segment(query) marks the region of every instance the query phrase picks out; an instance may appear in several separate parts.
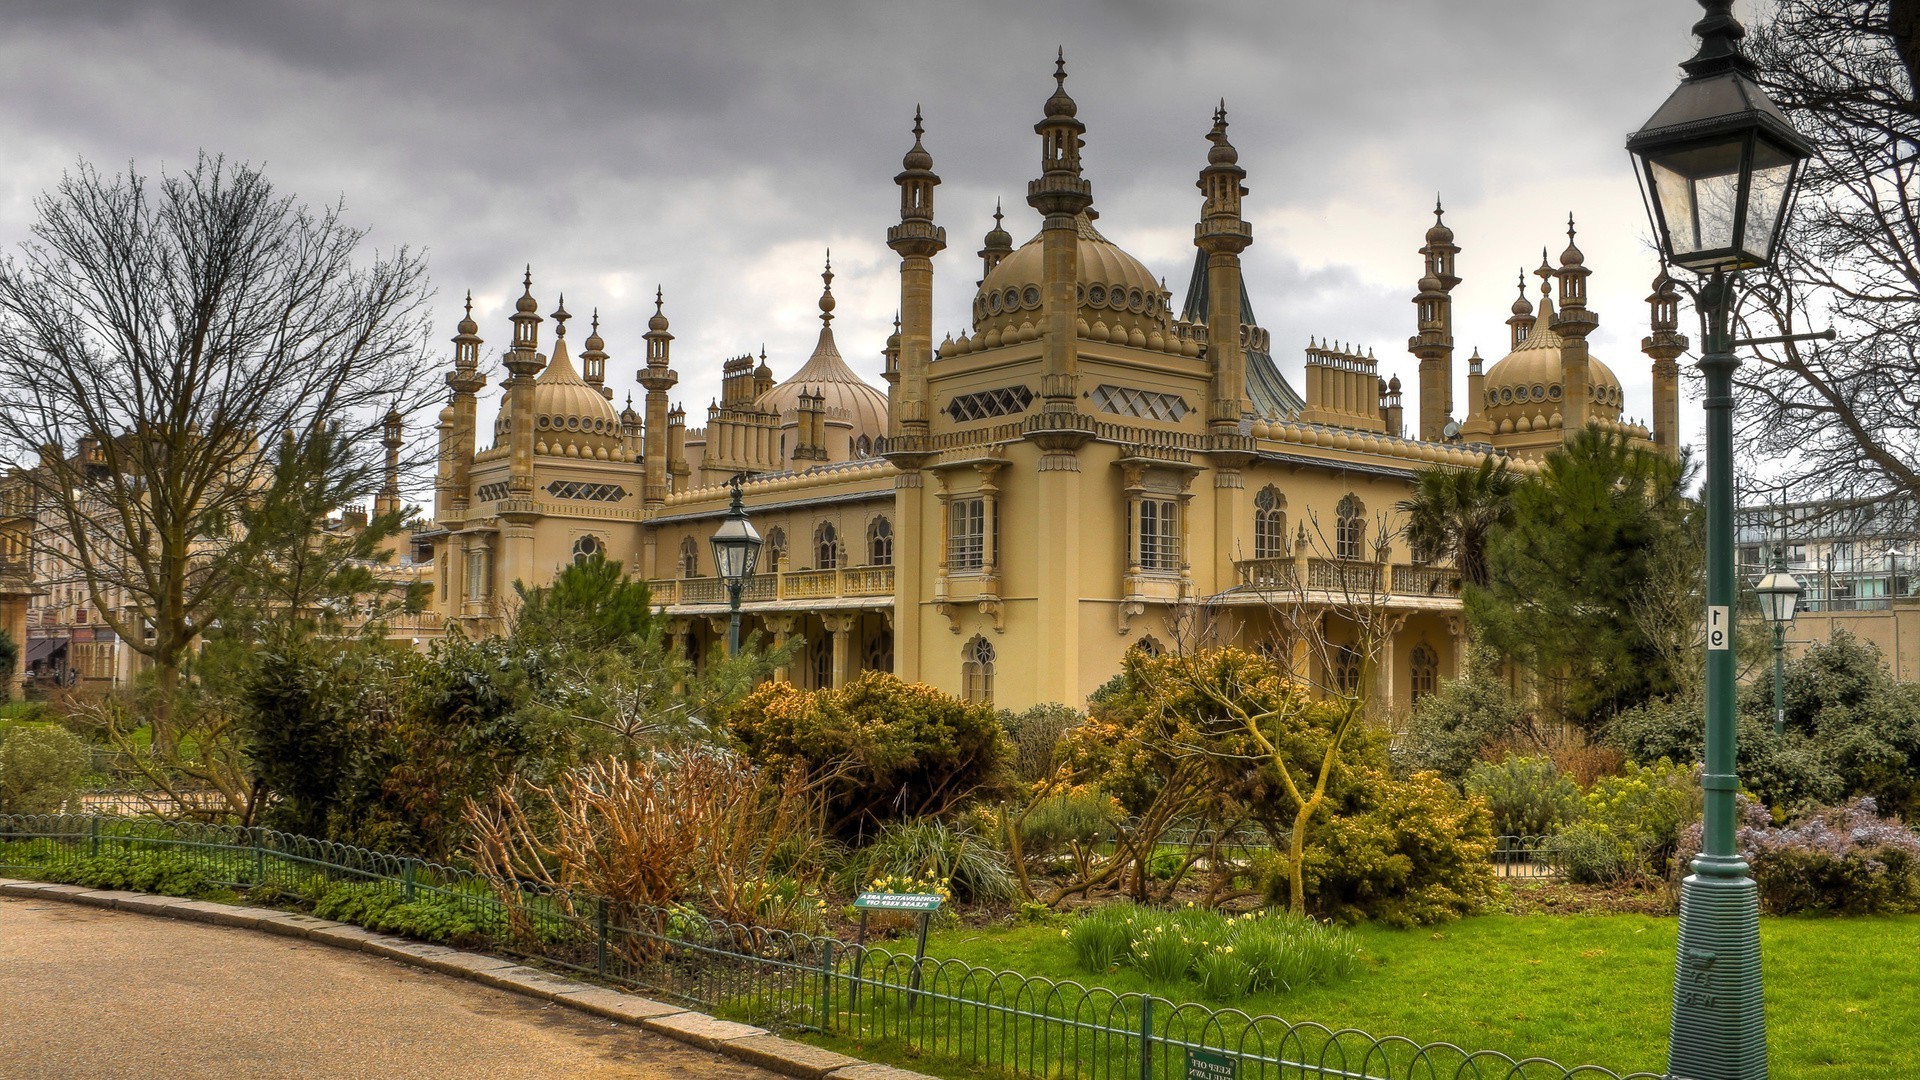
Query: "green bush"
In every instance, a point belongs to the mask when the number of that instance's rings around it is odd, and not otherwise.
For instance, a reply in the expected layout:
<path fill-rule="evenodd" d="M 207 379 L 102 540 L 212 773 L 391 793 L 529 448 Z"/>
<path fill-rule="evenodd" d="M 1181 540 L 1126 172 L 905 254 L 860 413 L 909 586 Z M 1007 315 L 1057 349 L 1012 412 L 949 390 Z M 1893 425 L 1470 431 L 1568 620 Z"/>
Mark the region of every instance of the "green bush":
<path fill-rule="evenodd" d="M 0 812 L 20 814 L 60 813 L 76 795 L 91 760 L 86 744 L 70 732 L 52 725 L 32 726 L 17 725 L 0 746 Z"/>
<path fill-rule="evenodd" d="M 1561 773 L 1550 757 L 1522 757 L 1509 754 L 1499 763 L 1483 763 L 1474 767 L 1466 777 L 1465 790 L 1485 799 L 1493 818 L 1493 830 L 1500 835 L 1539 836 L 1553 834 L 1580 815 L 1581 793 L 1572 779 Z"/>
<path fill-rule="evenodd" d="M 947 815 L 982 797 L 1005 791 L 1009 750 L 996 713 L 988 705 L 964 702 L 927 685 L 908 683 L 886 673 L 867 672 L 840 688 L 806 692 L 776 681 L 761 685 L 730 712 L 728 730 L 755 764 L 780 774 L 796 768 L 825 786 L 832 831 L 851 841 L 889 822 Z"/>
<path fill-rule="evenodd" d="M 48 867 L 43 875 L 47 880 L 99 889 L 117 889 L 193 898 L 225 897 L 230 890 L 217 882 L 203 863 L 183 856 L 162 852 L 140 851 L 103 853 Z"/>
<path fill-rule="evenodd" d="M 957 899 L 975 903 L 1002 904 L 1010 902 L 1019 890 L 1005 854 L 969 827 L 925 819 L 886 824 L 872 842 L 851 854 L 839 880 L 845 892 L 856 892 L 875 879 L 897 877 L 913 879 L 928 878 L 947 884 Z"/>
<path fill-rule="evenodd" d="M 1061 852 L 1076 843 L 1083 845 L 1096 843 L 1106 835 L 1112 808 L 1111 801 L 1097 789 L 1080 789 L 1047 796 L 1034 804 L 1020 823 L 1019 834 L 1024 854 L 1032 858 L 1041 858 Z"/>
<path fill-rule="evenodd" d="M 1346 924 L 1370 919 L 1396 926 L 1428 924 L 1470 914 L 1492 897 L 1496 884 L 1490 858 L 1494 843 L 1490 815 L 1479 798 L 1461 796 L 1435 772 L 1421 772 L 1402 782 L 1373 767 L 1353 769 L 1355 782 L 1347 805 L 1331 818 L 1316 824 L 1305 853 L 1304 877 L 1309 911 Z M 1269 883 L 1269 899 L 1285 896 L 1284 874 Z"/>
<path fill-rule="evenodd" d="M 1468 652 L 1462 678 L 1443 682 L 1436 693 L 1422 696 L 1411 717 L 1406 738 L 1396 752 L 1397 764 L 1407 771 L 1432 770 L 1459 783 L 1491 749 L 1525 727 L 1526 716 L 1510 692 L 1493 651 L 1473 646 Z"/>
<path fill-rule="evenodd" d="M 1775 826 L 1766 808 L 1742 795 L 1735 798 L 1741 824 L 1736 833 L 1736 846 L 1750 864 L 1763 910 L 1777 915 L 1813 911 L 1852 915 L 1887 914 L 1920 911 L 1920 836 L 1896 819 L 1880 817 L 1874 799 L 1862 796 L 1842 806 L 1816 809 L 1783 827 Z M 1678 857 L 1684 862 L 1699 850 L 1701 827 L 1696 823 L 1685 831 Z"/>
<path fill-rule="evenodd" d="M 1577 884 L 1600 885 L 1617 883 L 1627 875 L 1628 865 L 1623 849 L 1610 832 L 1595 823 L 1580 822 L 1562 831 L 1554 841 L 1568 879 Z"/>
<path fill-rule="evenodd" d="M 414 900 L 405 900 L 401 884 L 390 882 L 326 883 L 311 891 L 314 915 L 379 931 L 397 934 L 431 942 L 461 945 L 484 945 L 499 940 L 501 927 L 495 921 L 479 918 L 469 906 L 456 904 L 434 893 L 416 893 Z"/>
<path fill-rule="evenodd" d="M 1002 711 L 998 716 L 1011 748 L 1011 767 L 1014 778 L 1024 784 L 1032 784 L 1051 776 L 1055 765 L 1056 749 L 1067 731 L 1083 722 L 1085 718 L 1079 711 L 1065 704 L 1047 703 L 1034 706 L 1022 712 Z"/>
<path fill-rule="evenodd" d="M 1668 874 L 1684 828 L 1701 816 L 1701 796 L 1698 778 L 1691 766 L 1678 766 L 1664 759 L 1646 767 L 1628 763 L 1622 776 L 1599 778 L 1585 796 L 1583 811 L 1586 825 L 1615 844 L 1624 875 L 1660 879 Z"/>

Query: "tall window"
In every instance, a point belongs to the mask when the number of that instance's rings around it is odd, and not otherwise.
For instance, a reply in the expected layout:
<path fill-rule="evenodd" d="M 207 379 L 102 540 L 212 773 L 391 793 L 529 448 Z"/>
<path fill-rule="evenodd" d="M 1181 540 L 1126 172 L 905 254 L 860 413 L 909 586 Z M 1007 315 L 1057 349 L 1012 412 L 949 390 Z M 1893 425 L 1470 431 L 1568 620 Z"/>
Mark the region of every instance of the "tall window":
<path fill-rule="evenodd" d="M 698 545 L 693 537 L 689 536 L 683 538 L 680 548 L 680 569 L 682 578 L 694 578 L 699 576 Z"/>
<path fill-rule="evenodd" d="M 962 667 L 963 697 L 970 703 L 991 703 L 993 698 L 993 687 L 995 651 L 991 643 L 981 636 L 977 635 L 963 646 Z"/>
<path fill-rule="evenodd" d="M 1438 678 L 1439 664 L 1438 656 L 1429 644 L 1423 642 L 1415 647 L 1410 654 L 1410 684 L 1412 701 L 1417 704 L 1423 697 L 1436 691 Z"/>
<path fill-rule="evenodd" d="M 870 523 L 867 530 L 868 564 L 875 566 L 890 566 L 893 561 L 893 532 L 890 521 L 886 516 L 878 516 Z"/>
<path fill-rule="evenodd" d="M 871 440 L 868 436 L 863 434 L 854 441 L 852 447 L 853 456 L 857 458 L 866 458 L 871 456 L 873 451 L 873 445 Z"/>
<path fill-rule="evenodd" d="M 763 552 L 767 573 L 778 573 L 786 563 L 787 549 L 787 539 L 784 529 L 776 526 L 767 533 Z"/>
<path fill-rule="evenodd" d="M 1180 559 L 1177 514 L 1177 504 L 1171 500 L 1144 498 L 1138 502 L 1138 563 L 1143 570 L 1170 572 L 1178 570 Z"/>
<path fill-rule="evenodd" d="M 470 601 L 478 601 L 486 599 L 490 593 L 489 580 L 488 551 L 483 547 L 473 547 L 468 550 L 466 558 L 466 598 Z"/>
<path fill-rule="evenodd" d="M 893 668 L 893 639 L 891 631 L 882 626 L 876 629 L 866 640 L 863 650 L 863 671 L 891 672 Z"/>
<path fill-rule="evenodd" d="M 1336 558 L 1343 560 L 1362 560 L 1365 556 L 1365 535 L 1366 529 L 1364 504 L 1353 494 L 1349 493 L 1341 499 L 1336 508 L 1337 521 L 1336 530 Z"/>
<path fill-rule="evenodd" d="M 839 547 L 837 531 L 831 522 L 821 522 L 816 528 L 814 534 L 815 569 L 837 569 L 839 558 Z"/>
<path fill-rule="evenodd" d="M 1254 501 L 1254 558 L 1259 559 L 1283 558 L 1286 532 L 1286 499 L 1275 486 L 1268 485 L 1257 494 Z"/>
<path fill-rule="evenodd" d="M 574 543 L 572 549 L 573 561 L 577 564 L 586 562 L 598 555 L 604 557 L 605 551 L 603 543 L 596 536 L 586 535 L 578 538 Z"/>
<path fill-rule="evenodd" d="M 956 498 L 950 503 L 949 570 L 953 572 L 976 572 L 984 569 L 984 559 L 986 528 L 984 498 Z"/>
<path fill-rule="evenodd" d="M 1360 653 L 1350 646 L 1343 645 L 1336 648 L 1333 656 L 1335 685 L 1339 693 L 1346 695 L 1357 695 L 1360 691 L 1362 671 L 1362 659 Z"/>

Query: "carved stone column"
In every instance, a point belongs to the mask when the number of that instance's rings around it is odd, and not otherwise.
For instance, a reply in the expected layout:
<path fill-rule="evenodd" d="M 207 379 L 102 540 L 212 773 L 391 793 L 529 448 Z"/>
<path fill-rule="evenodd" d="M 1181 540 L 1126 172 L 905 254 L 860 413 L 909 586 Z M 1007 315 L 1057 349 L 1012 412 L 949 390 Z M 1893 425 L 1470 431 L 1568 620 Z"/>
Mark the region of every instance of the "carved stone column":
<path fill-rule="evenodd" d="M 838 689 L 847 682 L 851 673 L 851 634 L 859 619 L 858 612 L 833 612 L 821 615 L 822 623 L 832 636 L 831 647 L 831 686 Z"/>

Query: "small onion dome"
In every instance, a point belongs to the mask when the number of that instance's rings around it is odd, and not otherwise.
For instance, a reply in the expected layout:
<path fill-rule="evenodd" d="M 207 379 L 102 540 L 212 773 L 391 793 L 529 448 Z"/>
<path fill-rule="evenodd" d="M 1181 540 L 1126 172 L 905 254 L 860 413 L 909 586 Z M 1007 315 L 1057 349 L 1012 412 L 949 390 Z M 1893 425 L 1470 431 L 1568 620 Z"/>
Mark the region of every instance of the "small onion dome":
<path fill-rule="evenodd" d="M 1011 251 L 1013 244 L 1013 236 L 1002 227 L 1003 215 L 1001 207 L 997 200 L 994 216 L 995 226 L 985 234 L 984 245 L 988 250 L 1001 251 Z"/>
<path fill-rule="evenodd" d="M 1575 232 L 1573 215 L 1569 214 L 1567 234 L 1570 242 L 1561 255 L 1560 262 L 1563 267 L 1580 266 L 1584 264 L 1584 256 L 1574 242 Z"/>
<path fill-rule="evenodd" d="M 656 291 L 656 313 L 649 319 L 648 326 L 651 331 L 666 331 L 669 325 L 668 320 L 663 313 L 663 290 L 657 286 Z"/>
<path fill-rule="evenodd" d="M 1076 219 L 1078 316 L 1090 326 L 1097 321 L 1147 334 L 1156 330 L 1164 335 L 1173 332 L 1172 318 L 1161 283 L 1143 263 L 1095 230 L 1089 214 L 1081 213 Z M 1043 232 L 1039 233 L 1001 260 L 984 278 L 974 300 L 974 335 L 1038 323 L 1045 284 Z"/>
<path fill-rule="evenodd" d="M 451 406 L 447 406 L 440 411 L 438 415 L 438 424 L 442 426 L 447 426 L 452 424 L 455 418 L 455 413 Z"/>
<path fill-rule="evenodd" d="M 538 303 L 531 293 L 531 272 L 529 263 L 523 280 L 524 288 L 523 296 L 516 302 L 516 312 L 527 313 L 537 314 Z"/>
<path fill-rule="evenodd" d="M 1212 165 L 1236 165 L 1238 158 L 1237 150 L 1228 139 L 1226 111 L 1223 98 L 1214 116 L 1214 126 L 1207 136 L 1212 145 L 1208 152 L 1208 162 Z"/>
<path fill-rule="evenodd" d="M 1438 278 L 1429 274 L 1422 277 L 1418 283 L 1418 289 L 1423 294 L 1444 294 L 1442 284 Z"/>
<path fill-rule="evenodd" d="M 1066 77 L 1064 62 L 1064 51 L 1062 46 L 1057 54 L 1055 78 L 1057 85 L 1056 90 L 1045 104 L 1045 116 L 1049 118 L 1073 118 L 1077 112 L 1077 105 L 1073 98 L 1065 91 L 1064 84 Z"/>
<path fill-rule="evenodd" d="M 642 416 L 633 408 L 631 392 L 627 395 L 626 405 L 620 413 L 620 420 L 623 426 L 639 426 L 642 422 Z"/>
<path fill-rule="evenodd" d="M 1519 294 L 1510 309 L 1513 315 L 1528 316 L 1533 314 L 1534 308 L 1528 297 L 1525 279 L 1525 273 L 1524 268 L 1519 275 Z"/>
<path fill-rule="evenodd" d="M 598 332 L 597 309 L 592 316 L 591 331 L 584 343 L 583 356 L 589 353 L 604 354 L 604 341 Z"/>
<path fill-rule="evenodd" d="M 1454 232 L 1442 221 L 1443 209 L 1437 196 L 1434 213 L 1436 219 L 1435 224 L 1427 230 L 1425 238 L 1429 244 L 1451 243 L 1454 239 Z"/>
<path fill-rule="evenodd" d="M 934 163 L 932 157 L 922 144 L 922 137 L 924 133 L 921 109 L 917 104 L 913 132 L 916 140 L 901 162 L 906 171 L 930 171 Z"/>
<path fill-rule="evenodd" d="M 457 324 L 457 332 L 463 336 L 473 336 L 478 334 L 479 326 L 472 316 L 472 298 L 470 289 L 466 294 L 465 307 L 465 314 L 462 320 Z"/>
<path fill-rule="evenodd" d="M 1399 393 L 1403 387 L 1401 381 L 1396 374 L 1388 380 L 1387 388 L 1389 393 Z"/>

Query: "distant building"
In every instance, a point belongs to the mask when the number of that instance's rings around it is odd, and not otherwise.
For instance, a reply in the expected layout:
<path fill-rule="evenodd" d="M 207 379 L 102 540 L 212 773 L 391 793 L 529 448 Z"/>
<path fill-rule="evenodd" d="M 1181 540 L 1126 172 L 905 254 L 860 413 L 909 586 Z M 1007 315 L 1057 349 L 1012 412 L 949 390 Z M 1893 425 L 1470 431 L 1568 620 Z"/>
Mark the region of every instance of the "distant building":
<path fill-rule="evenodd" d="M 1788 567 L 1804 589 L 1789 641 L 1797 649 L 1809 642 L 1829 640 L 1837 628 L 1879 645 L 1898 678 L 1920 681 L 1920 596 L 1916 596 L 1916 571 L 1920 569 L 1920 514 L 1909 497 L 1873 501 L 1821 502 L 1742 507 L 1737 518 L 1736 541 L 1741 572 L 1749 586 L 1772 567 L 1775 547 L 1783 548 Z"/>

